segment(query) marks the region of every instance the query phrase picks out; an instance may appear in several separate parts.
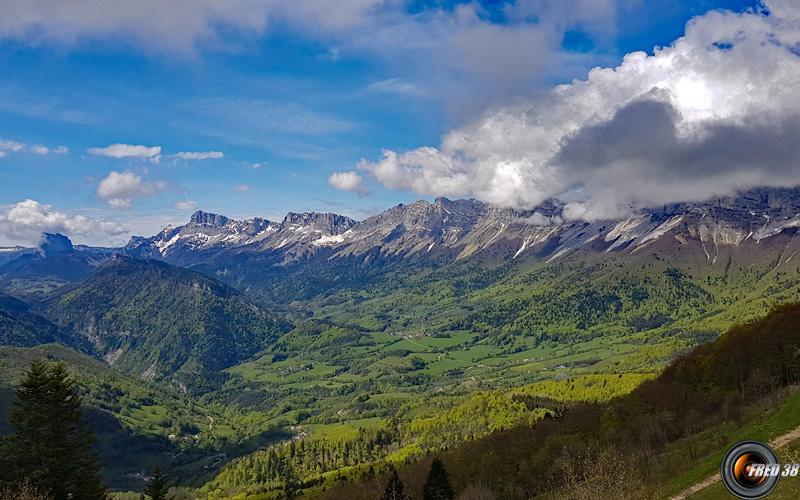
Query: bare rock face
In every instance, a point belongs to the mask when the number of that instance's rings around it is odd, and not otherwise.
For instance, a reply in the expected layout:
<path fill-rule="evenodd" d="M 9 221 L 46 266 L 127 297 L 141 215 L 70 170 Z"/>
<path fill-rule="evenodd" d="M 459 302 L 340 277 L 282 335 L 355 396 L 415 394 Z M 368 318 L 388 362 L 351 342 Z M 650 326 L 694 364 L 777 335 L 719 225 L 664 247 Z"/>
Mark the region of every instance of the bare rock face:
<path fill-rule="evenodd" d="M 550 200 L 531 210 L 523 211 L 493 206 L 474 200 L 453 200 L 438 198 L 433 202 L 421 200 L 407 205 L 401 204 L 359 222 L 337 214 L 311 212 L 289 213 L 279 224 L 259 218 L 241 221 L 210 213 L 196 212 L 185 226 L 167 228 L 151 238 L 133 237 L 125 251 L 136 256 L 184 262 L 201 262 L 221 252 L 280 253 L 284 264 L 321 253 L 328 259 L 368 255 L 395 258 L 425 258 L 431 256 L 461 259 L 483 255 L 504 259 L 530 258 L 556 259 L 582 249 L 604 252 L 635 252 L 660 243 L 695 244 L 702 248 L 711 262 L 722 248 L 761 242 L 775 235 L 793 231 L 800 226 L 800 188 L 786 189 L 756 189 L 732 196 L 700 202 L 675 204 L 641 211 L 623 219 L 588 222 L 566 220 L 562 212 L 563 204 L 556 200 Z"/>

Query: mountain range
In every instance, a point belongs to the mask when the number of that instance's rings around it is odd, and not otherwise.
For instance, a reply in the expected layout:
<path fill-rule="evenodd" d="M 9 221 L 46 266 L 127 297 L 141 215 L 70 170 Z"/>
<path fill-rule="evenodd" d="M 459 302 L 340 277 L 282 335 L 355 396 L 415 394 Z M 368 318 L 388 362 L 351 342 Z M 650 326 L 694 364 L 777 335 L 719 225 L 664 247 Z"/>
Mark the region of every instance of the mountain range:
<path fill-rule="evenodd" d="M 55 343 L 86 355 L 116 373 L 120 388 L 111 393 L 95 378 L 90 385 L 103 403 L 120 397 L 124 403 L 108 415 L 133 433 L 155 434 L 183 449 L 192 449 L 204 469 L 187 471 L 176 458 L 173 471 L 183 478 L 206 478 L 230 457 L 269 441 L 268 435 L 322 436 L 393 418 L 402 426 L 381 449 L 384 454 L 401 445 L 405 457 L 419 457 L 438 447 L 458 446 L 461 433 L 441 429 L 473 422 L 472 437 L 512 425 L 533 410 L 538 417 L 563 403 L 527 401 L 527 410 L 499 398 L 502 408 L 486 412 L 478 393 L 533 384 L 555 399 L 584 387 L 589 394 L 607 394 L 605 383 L 620 391 L 650 378 L 680 354 L 717 337 L 730 326 L 762 317 L 776 305 L 800 301 L 800 239 L 800 189 L 757 189 L 720 199 L 652 208 L 617 220 L 567 221 L 562 203 L 551 201 L 527 211 L 496 207 L 473 200 L 439 199 L 399 205 L 361 221 L 330 213 L 290 213 L 279 222 L 258 218 L 241 221 L 199 210 L 184 226 L 168 227 L 151 237 L 134 237 L 120 249 L 74 245 L 63 235 L 45 233 L 37 247 L 0 249 L 0 343 L 21 360 L 33 357 L 38 345 Z M 178 400 L 207 409 L 176 418 L 170 412 L 181 405 L 128 397 L 137 380 L 159 388 L 157 400 Z M 124 470 L 113 476 L 127 486 L 140 471 Z M 505 416 L 502 424 L 486 420 L 484 414 Z"/>
<path fill-rule="evenodd" d="M 151 237 L 134 236 L 124 247 L 115 249 L 75 246 L 64 236 L 45 233 L 37 248 L 10 247 L 0 249 L 0 275 L 7 289 L 17 275 L 25 278 L 49 276 L 61 284 L 87 276 L 99 263 L 118 253 L 140 258 L 157 259 L 179 265 L 192 266 L 221 259 L 221 255 L 235 255 L 240 259 L 255 255 L 275 255 L 275 263 L 284 266 L 317 257 L 329 260 L 358 256 L 366 261 L 376 258 L 435 259 L 464 260 L 472 257 L 493 259 L 533 259 L 551 261 L 581 250 L 608 253 L 633 253 L 675 241 L 680 245 L 700 247 L 710 264 L 715 264 L 730 249 L 768 243 L 771 237 L 793 233 L 800 224 L 800 188 L 772 189 L 753 190 L 709 201 L 676 204 L 647 210 L 620 219 L 585 222 L 565 219 L 561 202 L 549 201 L 534 209 L 525 211 L 492 206 L 475 200 L 450 200 L 445 198 L 398 205 L 362 221 L 331 213 L 288 213 L 280 223 L 260 218 L 239 220 L 197 210 L 183 226 L 169 226 Z M 63 266 L 56 264 L 60 260 L 67 261 Z"/>
<path fill-rule="evenodd" d="M 456 260 L 488 253 L 501 258 L 531 257 L 552 260 L 583 248 L 604 252 L 621 251 L 640 251 L 665 237 L 674 238 L 682 244 L 700 244 L 712 264 L 719 257 L 722 247 L 737 247 L 744 243 L 757 244 L 765 239 L 800 226 L 800 189 L 757 189 L 736 195 L 703 202 L 678 204 L 652 209 L 621 219 L 590 222 L 565 220 L 562 205 L 554 200 L 528 211 L 499 208 L 474 200 L 454 200 L 438 197 L 434 202 L 420 201 L 407 205 L 399 205 L 359 222 L 340 215 L 325 213 L 289 213 L 279 224 L 258 218 L 240 221 L 214 214 L 197 211 L 186 225 L 168 228 L 149 238 L 133 237 L 124 250 L 137 257 L 160 258 L 172 262 L 207 260 L 214 253 L 229 251 L 252 253 L 279 251 L 284 255 L 283 264 L 320 253 L 329 258 L 371 255 L 374 251 L 383 256 L 417 257 L 443 253 Z"/>

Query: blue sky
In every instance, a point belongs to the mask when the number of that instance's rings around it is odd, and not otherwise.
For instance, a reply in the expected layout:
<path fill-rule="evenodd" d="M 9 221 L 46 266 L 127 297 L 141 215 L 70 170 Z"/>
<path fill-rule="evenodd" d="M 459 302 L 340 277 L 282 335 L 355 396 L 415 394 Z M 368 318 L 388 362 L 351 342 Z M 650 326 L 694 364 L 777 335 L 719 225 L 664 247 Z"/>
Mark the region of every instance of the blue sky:
<path fill-rule="evenodd" d="M 187 2 L 175 2 L 174 12 L 158 13 L 158 2 L 151 4 L 152 13 L 119 13 L 111 2 L 107 12 L 80 16 L 81 1 L 74 2 L 74 13 L 48 9 L 48 0 L 36 0 L 42 11 L 18 16 L 27 2 L 5 1 L 0 16 L 17 20 L 0 22 L 0 91 L 0 204 L 6 212 L 28 198 L 38 203 L 15 222 L 8 216 L 0 228 L 0 244 L 31 244 L 36 229 L 60 228 L 82 243 L 120 244 L 133 233 L 152 234 L 165 224 L 185 221 L 194 208 L 240 217 L 264 216 L 278 220 L 288 211 L 331 211 L 361 218 L 393 205 L 423 197 L 409 189 L 390 189 L 356 166 L 363 159 L 377 161 L 385 149 L 403 151 L 440 142 L 445 133 L 477 119 L 489 110 L 547 91 L 554 85 L 584 78 L 592 66 L 617 66 L 626 53 L 669 44 L 683 34 L 686 21 L 711 9 L 743 10 L 755 6 L 753 1 L 495 1 L 479 4 L 436 1 L 269 2 L 252 12 L 222 12 L 204 2 L 194 10 Z M 335 184 L 330 177 L 335 172 L 356 172 L 359 184 Z M 103 149 L 116 144 L 156 149 Z"/>

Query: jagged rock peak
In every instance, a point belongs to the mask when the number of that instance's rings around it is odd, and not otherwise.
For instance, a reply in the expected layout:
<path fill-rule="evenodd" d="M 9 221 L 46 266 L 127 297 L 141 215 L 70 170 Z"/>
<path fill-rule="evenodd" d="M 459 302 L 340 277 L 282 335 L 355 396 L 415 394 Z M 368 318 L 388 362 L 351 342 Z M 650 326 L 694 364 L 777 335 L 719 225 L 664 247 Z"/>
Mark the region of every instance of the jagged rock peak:
<path fill-rule="evenodd" d="M 346 231 L 355 225 L 356 221 L 345 216 L 331 213 L 307 212 L 299 213 L 289 212 L 285 217 L 282 223 L 282 227 L 288 227 L 293 225 L 302 226 L 312 226 L 316 229 L 323 230 L 334 235 Z"/>
<path fill-rule="evenodd" d="M 190 218 L 190 223 L 201 225 L 209 225 L 217 227 L 224 227 L 230 220 L 230 219 L 222 215 L 200 211 L 196 211 Z"/>

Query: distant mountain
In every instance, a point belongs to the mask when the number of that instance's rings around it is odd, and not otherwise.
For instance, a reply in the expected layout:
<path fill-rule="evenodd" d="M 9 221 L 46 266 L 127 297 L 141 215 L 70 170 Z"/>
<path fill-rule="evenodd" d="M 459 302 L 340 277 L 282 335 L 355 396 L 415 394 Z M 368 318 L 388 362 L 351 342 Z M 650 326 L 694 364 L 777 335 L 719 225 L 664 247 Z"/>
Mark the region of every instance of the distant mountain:
<path fill-rule="evenodd" d="M 677 239 L 683 244 L 697 243 L 707 250 L 711 261 L 722 247 L 737 246 L 747 242 L 756 243 L 785 231 L 792 231 L 800 226 L 800 188 L 788 189 L 758 189 L 732 196 L 704 202 L 678 204 L 645 210 L 623 219 L 589 222 L 565 220 L 560 202 L 550 201 L 533 210 L 523 211 L 496 207 L 473 200 L 450 200 L 440 197 L 433 202 L 419 201 L 409 205 L 399 205 L 360 222 L 338 215 L 317 213 L 290 214 L 279 224 L 260 219 L 237 221 L 219 215 L 197 212 L 186 225 L 165 230 L 150 238 L 134 237 L 125 248 L 132 255 L 195 264 L 221 252 L 252 253 L 278 251 L 285 256 L 280 261 L 284 266 L 328 248 L 326 258 L 372 255 L 407 257 L 423 257 L 430 254 L 446 254 L 455 260 L 483 254 L 512 259 L 530 257 L 541 259 L 555 259 L 584 248 L 602 252 L 636 252 L 664 238 Z"/>
<path fill-rule="evenodd" d="M 130 255 L 139 258 L 160 258 L 169 255 L 179 258 L 182 253 L 202 251 L 211 248 L 226 248 L 251 243 L 265 237 L 276 230 L 278 226 L 265 219 L 257 218 L 244 221 L 238 221 L 219 215 L 198 211 L 192 215 L 188 223 L 178 227 L 167 227 L 156 235 L 148 238 L 134 236 L 124 250 Z"/>
<path fill-rule="evenodd" d="M 1 266 L 26 254 L 32 253 L 36 250 L 33 249 L 19 246 L 15 246 L 13 247 L 0 247 L 0 266 Z"/>
<path fill-rule="evenodd" d="M 356 225 L 355 221 L 343 216 L 327 213 L 288 213 L 281 223 L 276 223 L 260 218 L 238 221 L 219 215 L 198 211 L 192 215 L 190 221 L 185 225 L 177 227 L 168 227 L 152 238 L 133 237 L 125 248 L 127 254 L 140 258 L 161 258 L 174 263 L 195 262 L 198 255 L 211 255 L 221 250 L 246 248 L 251 253 L 281 248 L 288 261 L 294 261 L 297 257 L 318 246 L 337 241 L 340 235 Z"/>
<path fill-rule="evenodd" d="M 60 255 L 73 253 L 75 249 L 70 239 L 62 234 L 53 234 L 44 232 L 41 236 L 39 243 L 37 247 L 38 253 L 41 257 L 50 257 L 56 255 Z"/>
<path fill-rule="evenodd" d="M 267 303 L 288 303 L 378 283 L 384 288 L 409 286 L 407 275 L 434 269 L 440 274 L 453 266 L 452 275 L 441 276 L 443 287 L 482 288 L 500 279 L 513 268 L 537 266 L 551 267 L 552 281 L 568 278 L 568 287 L 590 286 L 586 272 L 568 273 L 558 267 L 595 266 L 597 261 L 620 259 L 625 265 L 671 267 L 702 274 L 710 272 L 732 286 L 739 267 L 752 270 L 742 283 L 755 284 L 753 272 L 766 273 L 779 262 L 791 268 L 793 255 L 800 251 L 800 240 L 795 236 L 800 223 L 800 188 L 784 189 L 757 189 L 709 201 L 677 204 L 642 211 L 622 219 L 589 222 L 566 220 L 561 202 L 549 201 L 532 210 L 524 211 L 496 207 L 473 200 L 449 200 L 445 198 L 397 206 L 359 222 L 332 214 L 289 214 L 280 224 L 258 219 L 239 221 L 198 211 L 185 226 L 169 228 L 150 238 L 133 238 L 124 251 L 196 269 L 221 280 Z M 599 273 L 618 274 L 618 265 L 590 268 L 591 279 L 600 279 Z M 503 272 L 478 277 L 477 270 L 500 265 Z M 603 278 L 619 285 L 620 275 Z M 756 283 L 768 287 L 768 280 Z"/>
<path fill-rule="evenodd" d="M 148 380 L 172 380 L 185 389 L 196 391 L 203 390 L 208 382 L 224 376 L 219 371 L 248 358 L 278 338 L 290 325 L 251 302 L 235 290 L 205 275 L 152 260 L 146 261 L 125 257 L 115 257 L 101 267 L 88 279 L 59 291 L 40 307 L 53 321 L 92 343 L 95 349 L 110 365 Z"/>
<path fill-rule="evenodd" d="M 15 295 L 34 298 L 39 297 L 65 284 L 78 281 L 88 276 L 101 264 L 105 262 L 118 251 L 113 249 L 89 247 L 80 245 L 75 247 L 67 236 L 59 234 L 43 233 L 37 248 L 3 253 L 16 253 L 16 257 L 0 265 L 0 289 Z"/>

